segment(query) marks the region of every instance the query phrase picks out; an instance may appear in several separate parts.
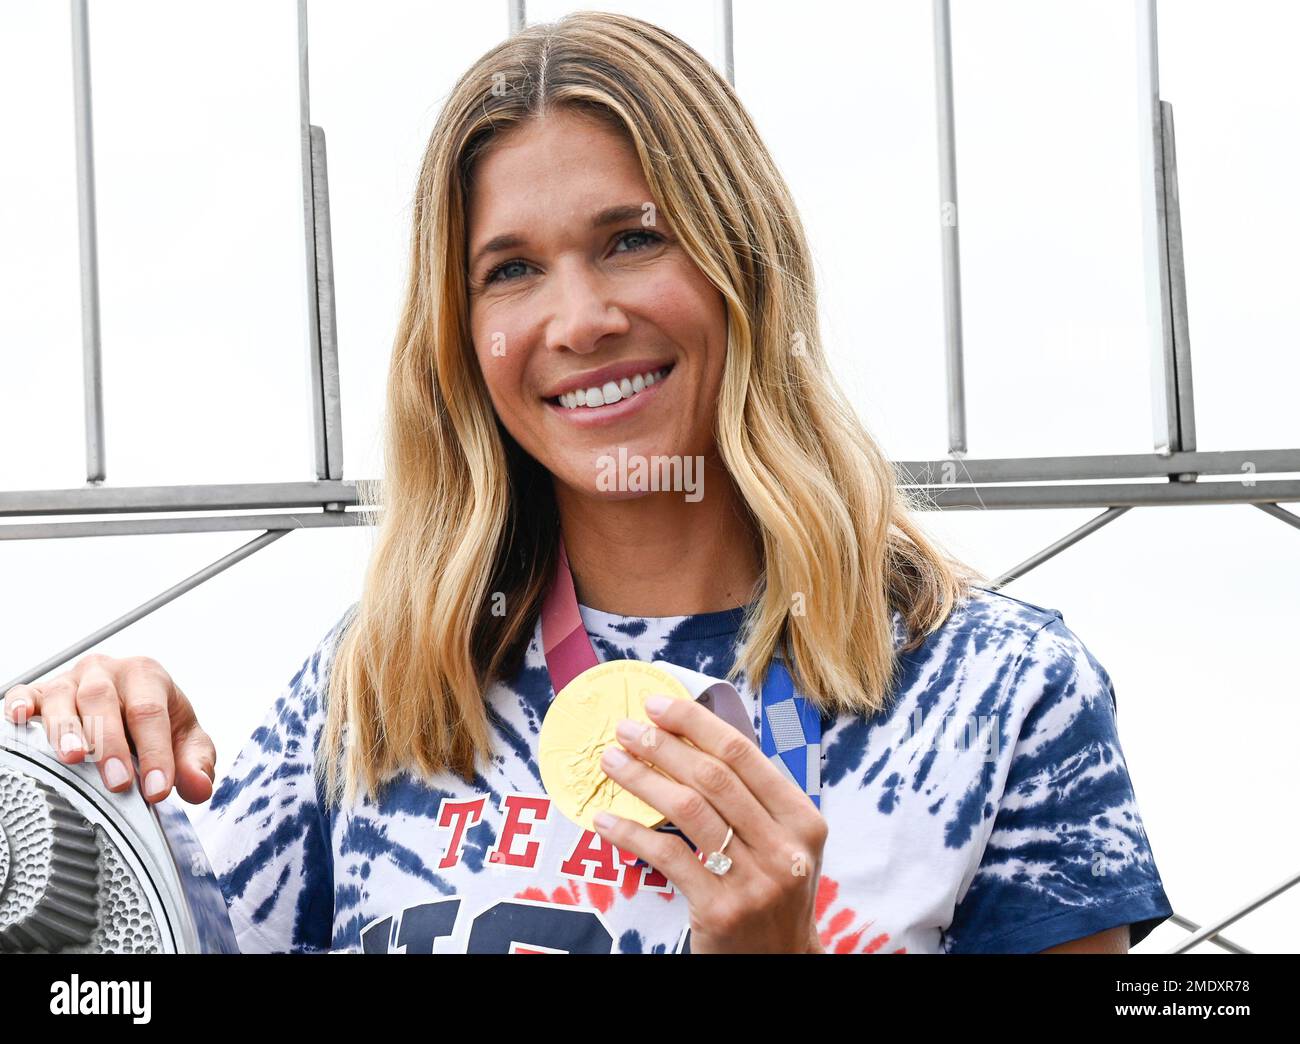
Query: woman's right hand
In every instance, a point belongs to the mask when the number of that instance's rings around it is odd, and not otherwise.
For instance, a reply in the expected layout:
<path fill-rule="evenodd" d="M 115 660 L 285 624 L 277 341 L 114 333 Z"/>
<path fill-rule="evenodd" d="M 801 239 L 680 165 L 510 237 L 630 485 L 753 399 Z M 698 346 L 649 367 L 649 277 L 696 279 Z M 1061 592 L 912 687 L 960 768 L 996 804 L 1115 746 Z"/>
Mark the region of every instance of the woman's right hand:
<path fill-rule="evenodd" d="M 109 791 L 122 792 L 133 783 L 132 745 L 138 757 L 144 798 L 152 804 L 165 799 L 174 784 L 182 799 L 195 804 L 210 798 L 215 777 L 216 752 L 212 741 L 198 723 L 192 705 L 161 665 L 147 657 L 111 658 L 97 653 L 82 657 L 73 668 L 50 679 L 11 688 L 4 695 L 4 716 L 19 725 L 40 714 L 51 747 L 62 763 L 73 764 L 92 758 Z"/>

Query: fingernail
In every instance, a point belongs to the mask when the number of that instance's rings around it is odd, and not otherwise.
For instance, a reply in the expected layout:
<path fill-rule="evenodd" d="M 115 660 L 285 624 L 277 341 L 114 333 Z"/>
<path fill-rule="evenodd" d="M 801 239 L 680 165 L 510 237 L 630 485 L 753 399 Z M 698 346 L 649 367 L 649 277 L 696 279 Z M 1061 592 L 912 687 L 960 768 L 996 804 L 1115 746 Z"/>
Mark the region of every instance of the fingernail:
<path fill-rule="evenodd" d="M 60 738 L 59 745 L 61 751 L 65 754 L 69 754 L 74 752 L 83 750 L 84 746 L 80 738 L 76 733 L 70 732 L 65 732 Z"/>
<path fill-rule="evenodd" d="M 657 715 L 667 708 L 671 702 L 670 698 L 666 696 L 656 694 L 648 697 L 645 701 L 645 705 L 647 712 L 653 715 Z"/>
<path fill-rule="evenodd" d="M 146 796 L 153 796 L 159 793 L 166 787 L 165 774 L 160 769 L 153 769 L 145 776 L 145 790 Z"/>
<path fill-rule="evenodd" d="M 593 821 L 596 826 L 602 829 L 611 829 L 615 824 L 618 818 L 607 812 L 602 810 L 595 813 L 593 817 Z"/>
<path fill-rule="evenodd" d="M 605 751 L 602 757 L 602 764 L 609 768 L 618 769 L 627 763 L 628 757 L 621 750 L 613 746 L 609 746 Z"/>
<path fill-rule="evenodd" d="M 13 701 L 10 705 L 10 712 L 12 720 L 17 724 L 21 724 L 25 723 L 30 709 L 30 705 L 27 700 L 19 698 Z"/>
<path fill-rule="evenodd" d="M 646 724 L 630 719 L 621 719 L 616 726 L 616 734 L 618 738 L 626 742 L 634 742 L 638 740 L 646 728 Z"/>
<path fill-rule="evenodd" d="M 105 777 L 110 788 L 120 786 L 130 777 L 123 762 L 119 759 L 114 757 L 107 760 L 105 767 Z"/>

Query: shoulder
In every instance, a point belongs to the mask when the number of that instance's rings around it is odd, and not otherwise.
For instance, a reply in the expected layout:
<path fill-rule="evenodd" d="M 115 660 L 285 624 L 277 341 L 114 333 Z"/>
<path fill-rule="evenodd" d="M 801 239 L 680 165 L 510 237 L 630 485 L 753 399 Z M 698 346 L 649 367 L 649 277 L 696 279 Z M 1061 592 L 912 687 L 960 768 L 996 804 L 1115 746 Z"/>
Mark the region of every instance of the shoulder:
<path fill-rule="evenodd" d="M 984 587 L 972 587 L 967 597 L 957 603 L 945 620 L 912 651 L 901 651 L 904 634 L 901 615 L 895 613 L 895 632 L 903 686 L 920 683 L 942 687 L 978 687 L 1000 702 L 1041 682 L 1049 683 L 1071 669 L 1082 667 L 1103 672 L 1079 637 L 1067 626 L 1063 612 Z"/>
<path fill-rule="evenodd" d="M 1012 792 L 1049 770 L 1060 775 L 1098 757 L 1108 766 L 1115 760 L 1110 753 L 1118 747 L 1115 687 L 1110 676 L 1081 638 L 1067 625 L 1063 612 L 980 587 L 920 649 L 922 670 L 914 677 L 931 680 L 928 692 L 939 704 L 961 703 L 998 725 L 995 731 Z"/>
<path fill-rule="evenodd" d="M 353 603 L 320 639 L 305 660 L 290 685 L 308 695 L 323 693 L 328 687 L 329 674 L 339 647 L 349 627 L 355 618 L 360 603 Z"/>
<path fill-rule="evenodd" d="M 356 602 L 349 606 L 319 641 L 303 667 L 304 672 L 309 672 L 311 682 L 319 688 L 327 683 L 330 668 L 345 634 L 356 618 L 360 603 Z"/>
<path fill-rule="evenodd" d="M 1020 640 L 1027 640 L 1044 627 L 1055 621 L 1064 621 L 1060 610 L 1033 603 L 990 588 L 972 587 L 965 598 L 957 602 L 943 623 L 930 634 L 929 639 L 956 640 L 967 638 L 976 643 L 976 651 L 983 651 L 987 640 L 994 640 L 993 650 L 1009 650 Z"/>
<path fill-rule="evenodd" d="M 339 641 L 357 609 L 353 604 L 318 641 L 288 680 L 265 708 L 262 718 L 239 753 L 235 762 L 215 790 L 209 807 L 212 812 L 220 811 L 257 780 L 261 785 L 299 771 L 285 766 L 311 762 L 324 724 L 328 689 L 328 672 Z"/>

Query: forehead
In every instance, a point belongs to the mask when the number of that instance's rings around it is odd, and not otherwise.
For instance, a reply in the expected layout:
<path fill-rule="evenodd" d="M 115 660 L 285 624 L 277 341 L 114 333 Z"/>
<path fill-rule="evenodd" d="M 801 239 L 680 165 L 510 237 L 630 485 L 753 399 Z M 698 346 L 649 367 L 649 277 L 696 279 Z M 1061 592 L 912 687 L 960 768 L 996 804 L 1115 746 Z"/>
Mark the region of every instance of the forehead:
<path fill-rule="evenodd" d="M 584 216 L 614 200 L 648 200 L 651 196 L 636 154 L 625 134 L 590 116 L 562 109 L 503 133 L 478 160 L 469 189 L 467 218 L 471 237 L 485 237 L 513 229 L 526 220 L 530 225 L 548 217 L 565 221 Z"/>

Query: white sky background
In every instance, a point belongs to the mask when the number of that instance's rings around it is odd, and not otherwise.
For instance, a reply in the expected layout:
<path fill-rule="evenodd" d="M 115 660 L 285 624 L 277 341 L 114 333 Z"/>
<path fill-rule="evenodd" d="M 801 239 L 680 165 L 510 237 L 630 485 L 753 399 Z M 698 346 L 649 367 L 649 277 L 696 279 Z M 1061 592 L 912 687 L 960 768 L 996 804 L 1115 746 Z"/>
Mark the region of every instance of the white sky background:
<path fill-rule="evenodd" d="M 108 482 L 114 486 L 312 479 L 294 3 L 95 1 L 90 11 Z M 970 457 L 1151 452 L 1133 7 L 1129 0 L 955 0 L 953 25 Z M 1294 830 L 1300 705 L 1294 652 L 1300 625 L 1300 533 L 1250 506 L 1138 508 L 1005 589 L 1016 597 L 1058 609 L 1116 681 L 1121 739 L 1156 859 L 1176 911 L 1203 924 L 1300 870 L 1300 839 Z M 946 455 L 931 4 L 736 1 L 736 85 L 794 191 L 816 252 L 827 350 L 864 420 L 896 461 Z M 1200 450 L 1300 447 L 1295 294 L 1300 207 L 1288 181 L 1300 164 L 1292 43 L 1300 34 L 1300 9 L 1281 0 L 1166 2 L 1159 7 L 1161 96 L 1174 104 Z M 411 196 L 422 152 L 442 100 L 464 67 L 506 33 L 506 3 L 310 2 L 311 117 L 327 134 L 347 479 L 378 476 L 384 381 L 406 269 Z M 0 6 L 0 490 L 78 488 L 85 480 L 69 5 L 23 0 Z M 194 701 L 226 768 L 308 653 L 359 594 L 371 533 L 351 529 L 294 532 L 101 645 L 106 654 L 157 657 Z M 0 542 L 0 684 L 253 538 L 253 532 Z M 996 576 L 1100 512 L 1081 510 L 926 513 L 921 522 L 954 552 Z M 1256 951 L 1296 951 L 1300 887 L 1233 926 L 1229 937 Z M 710 3 L 660 2 L 599 5 L 654 20 L 717 59 Z M 551 20 L 582 5 L 531 2 L 529 21 Z M 1166 923 L 1139 950 L 1164 950 L 1185 935 Z"/>

